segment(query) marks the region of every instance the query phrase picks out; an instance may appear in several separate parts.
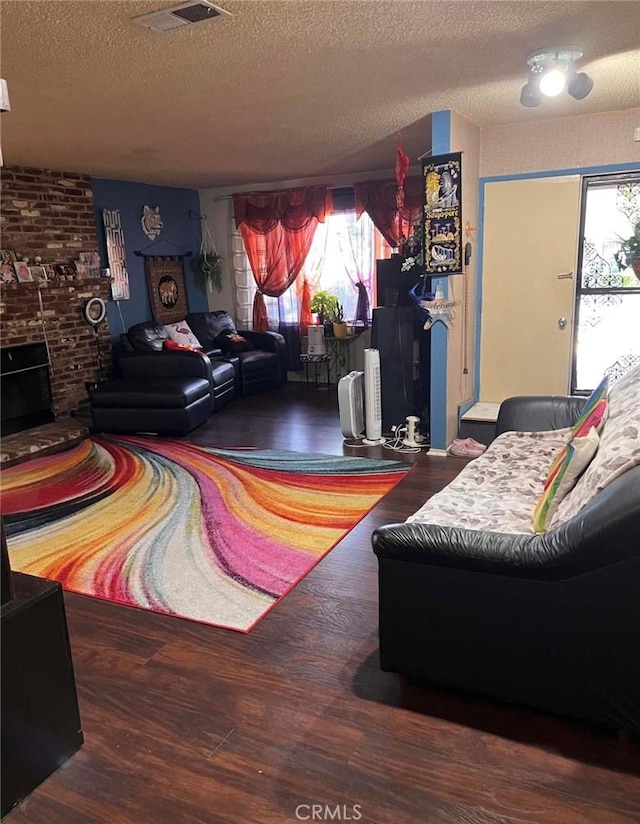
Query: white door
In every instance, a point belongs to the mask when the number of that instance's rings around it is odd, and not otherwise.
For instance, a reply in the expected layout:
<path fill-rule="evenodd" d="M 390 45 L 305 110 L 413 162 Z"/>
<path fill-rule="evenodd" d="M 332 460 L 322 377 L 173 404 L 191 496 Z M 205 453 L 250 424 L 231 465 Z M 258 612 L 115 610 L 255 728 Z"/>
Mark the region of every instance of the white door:
<path fill-rule="evenodd" d="M 498 403 L 510 396 L 536 394 L 565 394 L 569 393 L 573 324 L 575 279 L 581 182 L 579 176 L 572 176 L 488 183 L 485 189 L 483 247 L 480 364 L 480 401 Z"/>

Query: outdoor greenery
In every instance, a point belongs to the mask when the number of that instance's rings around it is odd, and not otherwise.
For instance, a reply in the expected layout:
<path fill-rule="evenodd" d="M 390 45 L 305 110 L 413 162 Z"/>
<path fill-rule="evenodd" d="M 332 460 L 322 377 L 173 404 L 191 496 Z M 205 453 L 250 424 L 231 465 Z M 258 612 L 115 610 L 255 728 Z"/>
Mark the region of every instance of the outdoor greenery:
<path fill-rule="evenodd" d="M 635 225 L 633 235 L 626 239 L 622 240 L 620 247 L 614 256 L 618 267 L 622 270 L 633 265 L 636 261 L 640 260 L 640 219 Z"/>

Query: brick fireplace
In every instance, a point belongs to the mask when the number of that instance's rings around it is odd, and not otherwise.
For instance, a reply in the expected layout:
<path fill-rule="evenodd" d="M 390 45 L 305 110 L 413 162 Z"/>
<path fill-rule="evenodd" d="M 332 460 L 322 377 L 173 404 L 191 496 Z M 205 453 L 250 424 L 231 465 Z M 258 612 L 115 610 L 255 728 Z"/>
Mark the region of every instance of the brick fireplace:
<path fill-rule="evenodd" d="M 82 310 L 87 300 L 95 296 L 108 300 L 110 281 L 102 278 L 82 279 L 70 276 L 47 281 L 0 284 L 0 344 L 2 348 L 44 343 L 50 359 L 51 406 L 56 422 L 64 423 L 87 399 L 86 382 L 98 380 L 98 348 L 93 328 L 83 319 Z M 97 251 L 98 247 L 90 179 L 82 175 L 38 169 L 15 167 L 2 169 L 1 211 L 0 222 L 2 229 L 1 248 L 15 250 L 19 259 L 29 257 L 29 265 L 35 265 L 37 255 L 43 264 L 70 263 L 77 258 L 80 251 Z M 110 337 L 107 319 L 98 328 L 99 346 L 102 357 L 102 377 L 111 373 Z M 36 430 L 28 430 L 34 441 L 38 438 Z"/>
<path fill-rule="evenodd" d="M 2 348 L 23 346 L 27 344 L 44 343 L 48 350 L 51 367 L 50 373 L 52 408 L 56 419 L 70 415 L 87 397 L 85 382 L 99 379 L 97 358 L 98 350 L 93 329 L 83 319 L 82 308 L 90 297 L 109 298 L 109 281 L 104 279 L 85 280 L 34 283 L 4 284 L 0 285 L 0 324 Z M 109 374 L 111 367 L 109 331 L 106 320 L 98 329 L 104 376 Z"/>

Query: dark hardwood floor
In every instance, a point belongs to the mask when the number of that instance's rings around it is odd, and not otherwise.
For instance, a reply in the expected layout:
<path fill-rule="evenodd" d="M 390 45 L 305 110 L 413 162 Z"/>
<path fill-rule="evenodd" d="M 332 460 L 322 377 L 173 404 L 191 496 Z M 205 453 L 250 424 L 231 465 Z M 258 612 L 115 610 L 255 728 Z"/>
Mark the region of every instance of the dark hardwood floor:
<path fill-rule="evenodd" d="M 460 471 L 463 459 L 405 455 L 416 467 L 248 636 L 73 595 L 65 596 L 85 738 L 84 747 L 5 819 L 10 824 L 160 824 L 232 822 L 239 824 L 332 820 L 390 823 L 463 824 L 606 824 L 640 821 L 640 748 L 613 733 L 474 696 L 411 687 L 403 689 L 399 677 L 380 671 L 377 660 L 377 564 L 369 543 L 374 526 L 403 519 Z M 343 453 L 335 393 L 291 383 L 284 391 L 236 400 L 188 438 L 200 443 L 284 448 L 305 452 Z M 383 454 L 379 446 L 346 454 Z"/>

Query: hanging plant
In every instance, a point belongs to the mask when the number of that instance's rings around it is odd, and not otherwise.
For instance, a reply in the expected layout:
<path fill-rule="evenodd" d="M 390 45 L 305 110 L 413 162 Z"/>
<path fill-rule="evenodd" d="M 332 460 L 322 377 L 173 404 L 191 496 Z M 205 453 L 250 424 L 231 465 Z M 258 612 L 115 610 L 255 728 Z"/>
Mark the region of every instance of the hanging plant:
<path fill-rule="evenodd" d="M 221 292 L 223 283 L 222 274 L 222 266 L 221 262 L 223 258 L 215 252 L 206 252 L 192 258 L 191 263 L 191 268 L 194 274 L 196 284 L 206 290 L 208 284 L 215 292 Z"/>
<path fill-rule="evenodd" d="M 211 234 L 207 224 L 206 217 L 200 217 L 201 223 L 201 242 L 199 255 L 193 257 L 191 261 L 191 267 L 196 284 L 206 291 L 208 285 L 213 291 L 221 292 L 223 283 L 222 258 L 217 251 Z"/>

